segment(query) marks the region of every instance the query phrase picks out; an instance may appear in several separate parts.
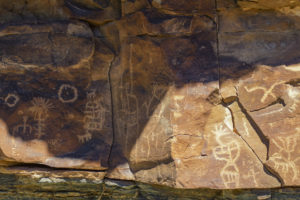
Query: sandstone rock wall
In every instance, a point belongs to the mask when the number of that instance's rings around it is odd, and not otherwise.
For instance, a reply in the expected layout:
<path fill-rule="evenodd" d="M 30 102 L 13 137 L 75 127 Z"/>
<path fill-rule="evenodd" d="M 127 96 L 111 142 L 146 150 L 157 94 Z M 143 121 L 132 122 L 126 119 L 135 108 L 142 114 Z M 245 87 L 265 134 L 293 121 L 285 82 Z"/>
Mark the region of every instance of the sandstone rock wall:
<path fill-rule="evenodd" d="M 272 188 L 300 185 L 300 152 L 298 147 L 300 142 L 300 86 L 299 15 L 300 2 L 294 1 L 260 0 L 256 1 L 212 0 L 195 1 L 187 0 L 96 0 L 10 1 L 2 0 L 0 4 L 0 118 L 0 137 L 1 163 L 6 171 L 15 165 L 39 164 L 50 167 L 96 174 L 99 181 L 105 178 L 135 181 L 181 188 L 201 188 L 226 189 L 249 188 Z"/>

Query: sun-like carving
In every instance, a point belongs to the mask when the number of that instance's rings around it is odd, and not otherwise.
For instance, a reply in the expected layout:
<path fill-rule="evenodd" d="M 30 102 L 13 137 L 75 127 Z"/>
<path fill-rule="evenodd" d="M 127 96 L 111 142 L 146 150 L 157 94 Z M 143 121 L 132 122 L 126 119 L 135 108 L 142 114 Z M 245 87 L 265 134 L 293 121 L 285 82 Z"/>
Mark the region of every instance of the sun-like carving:
<path fill-rule="evenodd" d="M 47 99 L 40 97 L 36 97 L 31 101 L 32 105 L 30 108 L 30 111 L 34 113 L 35 117 L 35 118 L 39 118 L 41 116 L 45 116 L 47 115 L 49 110 L 53 108 L 54 108 L 53 104 Z"/>

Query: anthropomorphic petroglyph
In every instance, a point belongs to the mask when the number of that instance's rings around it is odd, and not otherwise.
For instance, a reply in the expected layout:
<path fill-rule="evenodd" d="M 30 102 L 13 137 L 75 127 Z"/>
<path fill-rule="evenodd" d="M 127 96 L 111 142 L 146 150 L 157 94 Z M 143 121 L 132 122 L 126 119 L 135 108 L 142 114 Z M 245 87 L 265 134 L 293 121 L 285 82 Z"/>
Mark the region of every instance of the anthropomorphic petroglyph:
<path fill-rule="evenodd" d="M 67 84 L 62 84 L 59 89 L 58 92 L 58 96 L 59 100 L 63 103 L 72 103 L 76 101 L 78 97 L 78 92 L 77 88 L 71 85 Z"/>
<path fill-rule="evenodd" d="M 92 133 L 95 131 L 100 131 L 104 128 L 105 120 L 105 114 L 109 112 L 103 105 L 103 103 L 101 97 L 96 97 L 96 95 L 95 91 L 93 91 L 87 94 L 87 102 L 85 106 L 84 115 L 84 124 L 85 134 L 83 135 L 79 135 L 77 139 L 81 142 L 85 142 L 89 141 L 92 137 Z"/>
<path fill-rule="evenodd" d="M 16 106 L 20 99 L 18 95 L 14 94 L 8 94 L 4 100 L 5 104 L 9 107 L 11 108 Z"/>
<path fill-rule="evenodd" d="M 249 88 L 246 86 L 244 87 L 246 91 L 251 93 L 252 92 L 256 91 L 257 90 L 262 90 L 264 93 L 262 99 L 261 97 L 261 102 L 264 103 L 269 96 L 272 96 L 273 98 L 277 98 L 275 94 L 273 92 L 274 88 L 279 85 L 284 83 L 284 81 L 280 81 L 282 82 L 275 83 L 268 89 L 264 87 L 260 86 L 256 86 L 251 88 Z"/>
<path fill-rule="evenodd" d="M 162 99 L 165 92 L 166 92 L 166 88 L 158 86 L 159 85 L 154 85 L 151 92 L 151 97 L 146 99 L 142 105 L 142 109 L 145 109 L 145 114 L 148 120 L 148 124 L 151 124 L 144 129 L 146 134 L 142 135 L 142 137 L 146 137 L 147 145 L 147 147 L 146 146 L 140 147 L 142 148 L 147 148 L 142 151 L 148 152 L 146 154 L 148 160 L 150 157 L 151 152 L 155 151 L 159 149 L 159 144 L 161 144 L 161 148 L 161 149 L 165 149 L 164 148 L 165 143 L 162 144 L 159 142 L 163 138 L 158 138 L 162 136 L 156 132 L 159 130 L 159 125 L 160 125 L 162 121 L 164 121 L 164 125 L 167 126 L 169 121 L 163 114 L 165 110 L 166 106 L 166 104 L 165 103 L 161 103 L 161 99 Z M 150 144 L 155 144 L 155 149 L 154 149 L 150 147 L 154 147 Z M 168 127 L 164 127 L 165 131 L 168 131 Z M 136 149 L 137 153 L 140 150 Z"/>
<path fill-rule="evenodd" d="M 257 180 L 256 176 L 259 174 L 254 168 L 250 168 L 252 169 L 248 170 L 248 173 L 244 175 L 243 174 L 243 178 L 252 180 L 254 183 L 255 187 L 258 187 L 259 186 Z"/>
<path fill-rule="evenodd" d="M 152 90 L 151 97 L 144 102 L 142 106 L 144 106 L 146 110 L 146 115 L 148 118 L 152 116 L 151 115 L 154 109 L 153 110 L 153 106 L 155 109 L 155 100 L 157 103 L 160 102 L 163 96 L 166 91 L 167 90 L 163 87 L 157 86 L 159 85 L 154 85 Z"/>
<path fill-rule="evenodd" d="M 24 135 L 28 136 L 32 134 L 33 130 L 32 126 L 29 124 L 28 123 L 28 116 L 23 116 L 23 123 L 19 124 L 14 127 L 12 133 L 13 131 L 13 136 L 21 135 L 25 136 Z"/>
<path fill-rule="evenodd" d="M 225 165 L 222 169 L 220 175 L 224 183 L 225 187 L 230 187 L 230 185 L 234 185 L 236 187 L 240 186 L 239 185 L 240 177 L 239 170 L 237 166 L 236 162 L 240 155 L 240 147 L 238 142 L 232 137 L 229 137 L 232 135 L 228 128 L 225 128 L 222 124 L 217 126 L 216 126 L 214 131 L 213 132 L 215 136 L 216 140 L 219 145 L 213 149 L 213 154 L 216 159 L 222 161 L 226 161 Z M 226 138 L 228 137 L 232 138 L 230 139 Z"/>
<path fill-rule="evenodd" d="M 45 124 L 48 117 L 48 113 L 50 109 L 54 108 L 53 104 L 47 99 L 39 97 L 36 97 L 31 100 L 32 105 L 29 109 L 34 115 L 34 120 L 38 121 L 37 122 L 37 128 L 36 126 L 37 131 L 36 135 L 38 139 L 45 135 Z"/>
<path fill-rule="evenodd" d="M 296 129 L 297 133 L 293 135 L 289 136 L 279 136 L 276 138 L 271 140 L 279 150 L 279 151 L 270 156 L 269 160 L 273 162 L 275 166 L 274 166 L 276 170 L 280 171 L 283 173 L 284 177 L 288 176 L 288 172 L 292 172 L 292 180 L 294 181 L 299 178 L 299 170 L 296 164 L 296 162 L 300 160 L 300 157 L 294 158 L 292 158 L 292 154 L 295 150 L 297 145 L 297 141 L 300 135 L 300 128 Z"/>

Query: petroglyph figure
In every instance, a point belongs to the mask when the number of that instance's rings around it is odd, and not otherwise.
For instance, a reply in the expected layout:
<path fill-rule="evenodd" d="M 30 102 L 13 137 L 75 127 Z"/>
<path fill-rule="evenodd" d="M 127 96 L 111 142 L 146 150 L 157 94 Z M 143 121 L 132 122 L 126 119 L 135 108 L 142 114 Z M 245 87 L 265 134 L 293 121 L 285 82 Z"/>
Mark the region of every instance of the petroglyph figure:
<path fill-rule="evenodd" d="M 28 119 L 28 116 L 23 116 L 23 123 L 21 124 L 16 125 L 13 129 L 13 134 L 14 136 L 22 134 L 23 135 L 31 135 L 33 130 L 31 125 L 27 123 Z"/>
<path fill-rule="evenodd" d="M 104 128 L 105 118 L 106 112 L 110 112 L 104 108 L 106 107 L 103 107 L 102 102 L 100 97 L 97 98 L 96 95 L 95 91 L 93 91 L 87 94 L 87 102 L 85 106 L 84 115 L 85 113 L 84 120 L 84 124 L 85 134 L 77 137 L 80 142 L 85 142 L 90 140 L 92 137 L 92 132 L 96 131 L 100 131 Z"/>
<path fill-rule="evenodd" d="M 29 109 L 34 115 L 34 120 L 38 121 L 37 122 L 37 131 L 36 135 L 38 139 L 45 135 L 45 124 L 46 120 L 48 117 L 48 113 L 50 109 L 54 108 L 53 104 L 47 99 L 45 99 L 40 97 L 36 97 L 31 101 L 32 105 Z"/>
<path fill-rule="evenodd" d="M 103 107 L 101 102 L 101 98 L 96 98 L 96 95 L 94 91 L 88 94 L 88 101 L 85 106 L 85 112 L 84 110 L 85 115 L 84 120 L 86 126 L 85 128 L 89 131 L 98 131 L 102 130 L 104 125 L 105 119 L 105 115 L 108 111 Z"/>
<path fill-rule="evenodd" d="M 274 153 L 270 158 L 269 160 L 273 162 L 275 165 L 275 169 L 283 172 L 283 173 L 285 177 L 287 176 L 289 172 L 293 172 L 292 181 L 295 181 L 299 176 L 299 172 L 296 163 L 300 158 L 292 159 L 292 155 L 290 155 L 294 152 L 297 145 L 297 139 L 300 135 L 299 130 L 295 135 L 287 136 L 279 136 L 275 139 L 272 139 L 272 141 L 279 150 L 279 152 Z"/>
<path fill-rule="evenodd" d="M 152 92 L 151 97 L 144 102 L 142 106 L 144 106 L 146 109 L 146 114 L 148 118 L 151 117 L 152 106 L 156 106 L 154 105 L 155 101 L 160 101 L 163 96 L 164 92 L 165 94 L 166 89 L 162 87 L 157 86 L 159 85 L 154 85 L 153 88 Z"/>
<path fill-rule="evenodd" d="M 276 98 L 276 96 L 273 92 L 273 89 L 277 86 L 284 83 L 284 81 L 280 81 L 282 82 L 275 83 L 268 89 L 264 87 L 260 86 L 256 86 L 251 88 L 249 88 L 246 86 L 244 87 L 246 91 L 251 93 L 252 92 L 256 91 L 257 90 L 262 90 L 264 93 L 262 99 L 261 97 L 261 102 L 264 103 L 266 99 L 270 96 L 273 96 L 271 97 Z"/>
<path fill-rule="evenodd" d="M 247 125 L 247 121 L 244 117 L 242 120 L 243 121 L 243 125 L 245 129 L 245 136 L 249 137 L 250 135 L 249 130 Z"/>
<path fill-rule="evenodd" d="M 222 169 L 220 175 L 224 183 L 225 187 L 230 187 L 230 185 L 234 185 L 236 187 L 240 186 L 239 185 L 239 180 L 240 176 L 238 167 L 237 166 L 236 162 L 240 155 L 240 148 L 239 144 L 234 138 L 230 137 L 231 133 L 229 130 L 225 129 L 223 125 L 218 125 L 220 126 L 216 126 L 214 131 L 213 132 L 216 138 L 216 142 L 220 145 L 213 149 L 213 154 L 216 159 L 222 161 L 226 161 L 225 165 Z M 232 139 L 225 138 L 228 137 Z"/>
<path fill-rule="evenodd" d="M 64 141 L 60 138 L 53 138 L 55 139 L 51 139 L 48 141 L 49 145 L 51 145 L 55 147 L 56 146 L 62 143 Z"/>
<path fill-rule="evenodd" d="M 258 187 L 259 186 L 257 180 L 256 179 L 256 175 L 260 173 L 256 172 L 254 168 L 251 168 L 246 175 L 243 175 L 243 178 L 249 179 L 253 180 L 255 186 Z"/>
<path fill-rule="evenodd" d="M 16 106 L 16 105 L 19 101 L 20 99 L 18 95 L 14 94 L 8 94 L 4 100 L 5 104 L 9 107 L 11 108 Z"/>
<path fill-rule="evenodd" d="M 77 136 L 79 141 L 79 142 L 83 143 L 87 142 L 92 139 L 92 134 L 88 132 L 87 132 L 83 135 L 79 135 Z"/>
<path fill-rule="evenodd" d="M 300 90 L 295 88 L 289 88 L 288 91 L 288 96 L 293 100 L 293 104 L 289 107 L 288 111 L 291 112 L 297 111 L 296 110 L 300 103 Z"/>
<path fill-rule="evenodd" d="M 77 88 L 68 84 L 62 84 L 59 89 L 58 92 L 58 97 L 61 102 L 66 103 L 72 103 L 76 101 L 78 97 L 78 92 Z"/>

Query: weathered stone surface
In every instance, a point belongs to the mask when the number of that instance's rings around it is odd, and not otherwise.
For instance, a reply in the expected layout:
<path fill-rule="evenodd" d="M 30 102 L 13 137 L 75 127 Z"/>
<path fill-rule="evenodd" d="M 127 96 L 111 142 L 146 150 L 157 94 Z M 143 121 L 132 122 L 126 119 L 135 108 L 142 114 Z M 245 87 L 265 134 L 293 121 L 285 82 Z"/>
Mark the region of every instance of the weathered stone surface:
<path fill-rule="evenodd" d="M 249 112 L 249 114 L 260 130 L 269 140 L 269 154 L 267 162 L 267 165 L 277 172 L 285 185 L 298 185 L 300 168 L 299 169 L 300 153 L 296 147 L 299 142 L 300 126 L 300 91 L 298 85 L 300 74 L 299 65 L 292 66 L 280 66 L 275 68 L 271 68 L 266 66 L 261 66 L 250 78 L 243 80 L 239 87 L 239 92 L 238 92 L 240 101 Z"/>
<path fill-rule="evenodd" d="M 129 14 L 133 13 L 139 10 L 147 8 L 150 8 L 150 4 L 148 0 L 123 0 L 121 1 L 122 3 L 122 14 L 123 16 Z"/>
<path fill-rule="evenodd" d="M 182 172 L 183 173 L 177 173 L 182 176 L 177 180 L 183 188 L 189 186 L 196 187 L 227 188 L 240 188 L 249 187 L 253 188 L 257 187 L 261 188 L 270 187 L 276 187 L 280 186 L 279 182 L 276 179 L 265 172 L 263 165 L 256 155 L 252 151 L 247 144 L 234 130 L 234 128 L 231 113 L 229 109 L 220 105 L 212 108 L 205 125 L 204 134 L 204 144 L 202 151 L 202 155 L 195 156 L 194 158 L 185 158 L 186 160 L 182 162 L 182 158 L 177 161 L 178 165 L 186 165 Z M 191 149 L 199 146 L 191 144 Z M 197 171 L 197 176 L 192 175 Z M 213 173 L 214 178 L 210 178 Z M 191 171 L 189 176 L 187 173 Z"/>
<path fill-rule="evenodd" d="M 0 116 L 5 121 L 1 123 L 1 140 L 0 148 L 7 159 L 17 162 L 45 164 L 53 167 L 68 168 L 101 169 L 106 169 L 112 140 L 111 109 L 111 98 L 108 80 L 108 72 L 113 55 L 103 42 L 92 39 L 92 34 L 86 25 L 79 23 L 65 23 L 60 24 L 53 24 L 14 26 L 9 26 L 2 30 L 1 45 L 4 47 L 1 52 L 2 59 L 1 68 L 1 105 Z M 34 56 L 28 56 L 30 52 Z"/>
<path fill-rule="evenodd" d="M 88 4 L 84 2 L 80 1 L 68 0 L 64 0 L 65 4 L 64 5 L 69 9 L 71 17 L 82 20 L 86 21 L 94 25 L 100 25 L 114 20 L 119 18 L 121 13 L 120 12 L 120 5 L 119 1 L 113 0 L 112 1 L 108 0 L 92 1 Z"/>
<path fill-rule="evenodd" d="M 150 198 L 142 188 L 150 188 L 135 181 L 138 181 L 180 188 L 206 188 L 225 189 L 248 188 L 265 188 L 285 186 L 299 186 L 300 154 L 298 148 L 300 129 L 299 63 L 300 3 L 296 1 L 266 0 L 249 1 L 243 0 L 206 0 L 200 1 L 188 0 L 92 0 L 14 1 L 2 0 L 0 4 L 0 156 L 0 165 L 11 166 L 4 174 L 20 174 L 39 180 L 41 185 L 61 183 L 66 184 L 72 175 L 82 183 L 97 184 L 107 177 L 117 180 L 105 180 L 105 185 L 112 188 L 128 188 L 130 196 L 119 193 L 111 199 L 160 198 L 156 190 Z M 272 193 L 268 192 L 250 197 L 250 199 L 264 199 L 273 198 Z M 35 169 L 37 163 L 55 168 L 70 168 L 69 170 Z M 76 189 L 70 196 L 80 198 L 81 193 Z M 221 197 L 234 199 L 235 195 L 225 193 Z M 57 194 L 53 198 L 64 198 L 67 194 Z M 103 188 L 100 195 L 108 198 Z M 125 183 L 119 179 L 132 180 Z M 206 198 L 215 198 L 208 193 Z M 22 169 L 14 166 L 25 165 Z"/>
<path fill-rule="evenodd" d="M 175 126 L 181 124 L 174 118 L 179 117 L 174 110 L 179 109 L 178 103 L 184 95 L 190 95 L 193 102 L 197 99 L 193 97 L 199 88 L 205 90 L 205 86 L 201 82 L 217 81 L 217 66 L 214 53 L 215 36 L 212 27 L 203 26 L 194 32 L 190 28 L 176 25 L 182 25 L 175 19 L 166 19 L 166 21 L 173 21 L 171 31 L 182 34 L 188 33 L 192 35 L 188 37 L 174 36 L 167 38 L 162 38 L 129 36 L 127 31 L 132 31 L 131 35 L 141 35 L 133 31 L 141 29 L 125 29 L 128 22 L 124 21 L 119 24 L 125 23 L 120 33 L 122 41 L 120 55 L 120 59 L 116 61 L 111 73 L 112 86 L 114 106 L 115 137 L 111 160 L 113 170 L 107 175 L 112 178 L 129 176 L 127 177 L 131 179 L 133 175 L 138 180 L 148 182 L 164 184 L 176 186 L 176 169 L 172 153 L 172 138 L 175 134 L 179 134 L 175 130 Z M 169 29 L 156 29 L 160 32 L 150 28 L 143 31 L 148 34 L 167 34 Z M 211 104 L 205 98 L 209 96 L 216 88 L 212 87 L 206 91 L 202 99 L 203 103 Z M 180 94 L 176 94 L 177 88 L 185 87 L 186 84 L 193 84 L 196 86 L 191 86 L 183 90 L 188 93 Z M 160 27 L 165 22 L 162 22 L 152 27 Z M 189 125 L 185 125 L 179 128 L 179 132 Z M 187 18 L 183 20 L 190 20 L 193 18 Z M 136 27 L 136 25 L 132 23 L 132 26 Z M 127 171 L 124 166 L 128 166 Z M 145 51 L 148 55 L 144 56 Z M 198 134 L 198 130 L 197 132 L 191 134 Z"/>
<path fill-rule="evenodd" d="M 299 29 L 299 19 L 293 15 L 282 12 L 277 9 L 260 12 L 253 7 L 258 6 L 262 9 L 269 3 L 264 1 L 250 2 L 237 1 L 243 10 L 231 7 L 228 11 L 223 7 L 220 13 L 219 37 L 220 71 L 220 83 L 221 87 L 220 92 L 224 102 L 229 104 L 232 103 L 229 107 L 233 113 L 234 119 L 234 127 L 268 170 L 278 178 L 283 186 L 294 185 L 299 185 L 298 177 L 299 171 L 299 162 L 298 158 L 300 155 L 296 147 L 298 142 L 299 116 L 298 99 L 298 84 L 300 76 L 299 71 L 299 51 L 297 50 Z M 256 6 L 249 8 L 243 7 L 248 3 Z M 279 5 L 287 3 L 279 1 Z"/>
<path fill-rule="evenodd" d="M 1 169 L 0 187 L 1 191 L 0 200 L 14 199 L 27 200 L 27 199 L 42 200 L 54 199 L 61 200 L 74 200 L 89 199 L 93 200 L 106 199 L 124 200 L 131 199 L 135 200 L 146 199 L 185 199 L 189 200 L 200 199 L 214 199 L 218 200 L 225 199 L 266 199 L 270 198 L 277 199 L 296 199 L 299 195 L 299 189 L 295 188 L 275 189 L 265 189 L 255 190 L 251 189 L 243 190 L 227 190 L 203 189 L 185 190 L 157 185 L 153 185 L 137 182 L 106 179 L 102 182 L 99 178 L 104 174 L 98 172 L 68 171 L 34 167 L 17 167 Z"/>
<path fill-rule="evenodd" d="M 215 9 L 215 1 L 213 0 L 207 0 L 197 1 L 193 0 L 188 2 L 187 0 L 151 0 L 152 5 L 157 8 L 165 10 L 171 12 L 178 12 L 185 13 L 185 12 L 189 13 L 193 12 L 195 13 L 201 11 L 211 11 Z"/>
<path fill-rule="evenodd" d="M 1 47 L 0 55 L 2 68 L 13 67 L 22 67 L 26 68 L 35 67 L 64 67 L 80 65 L 88 61 L 93 54 L 94 50 L 94 43 L 92 39 L 93 34 L 87 24 L 75 22 L 66 22 L 64 23 L 40 24 L 32 25 L 28 24 L 20 25 L 3 25 L 0 30 L 0 49 Z"/>

